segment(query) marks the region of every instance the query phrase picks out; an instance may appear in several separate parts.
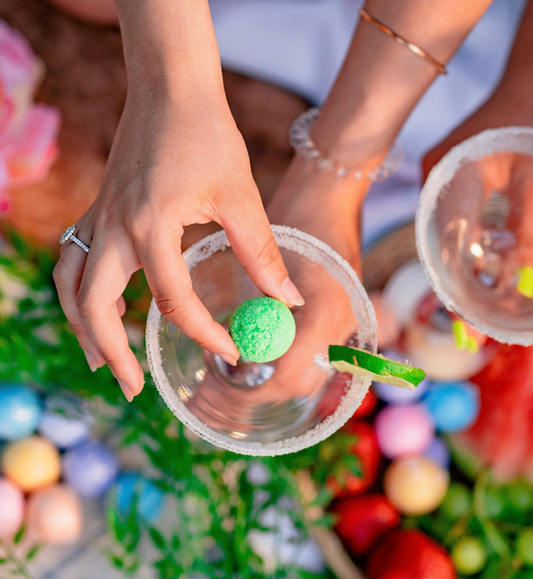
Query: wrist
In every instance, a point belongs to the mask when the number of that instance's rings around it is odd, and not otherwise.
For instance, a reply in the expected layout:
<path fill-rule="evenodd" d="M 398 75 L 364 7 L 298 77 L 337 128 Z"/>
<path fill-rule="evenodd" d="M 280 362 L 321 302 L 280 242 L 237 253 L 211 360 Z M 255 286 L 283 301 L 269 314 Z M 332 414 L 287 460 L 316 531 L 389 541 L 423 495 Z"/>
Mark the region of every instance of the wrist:
<path fill-rule="evenodd" d="M 116 0 L 123 41 L 129 91 L 153 91 L 171 96 L 181 93 L 187 98 L 194 93 L 207 91 L 214 94 L 223 92 L 222 70 L 217 43 L 212 23 L 207 0 L 181 0 L 177 2 L 162 2 L 158 0 L 144 0 L 137 2 L 126 0 Z"/>

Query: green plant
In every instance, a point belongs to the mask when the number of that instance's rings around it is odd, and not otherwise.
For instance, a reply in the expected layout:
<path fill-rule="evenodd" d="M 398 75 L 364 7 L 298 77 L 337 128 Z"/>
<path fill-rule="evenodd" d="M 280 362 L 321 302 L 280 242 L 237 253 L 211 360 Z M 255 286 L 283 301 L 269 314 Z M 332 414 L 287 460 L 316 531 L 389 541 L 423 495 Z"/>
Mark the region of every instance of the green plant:
<path fill-rule="evenodd" d="M 142 540 L 151 540 L 159 555 L 150 563 L 161 579 L 203 577 L 226 579 L 309 578 L 314 576 L 283 560 L 274 552 L 271 557 L 260 557 L 252 547 L 250 537 L 252 532 L 273 533 L 276 542 L 280 540 L 279 528 L 264 525 L 264 512 L 275 512 L 277 517 L 289 516 L 294 528 L 292 540 L 297 545 L 308 538 L 296 473 L 302 469 L 309 470 L 319 487 L 323 487 L 333 464 L 337 475 L 360 472 L 358 462 L 348 451 L 355 439 L 341 433 L 322 444 L 293 455 L 277 458 L 253 459 L 217 449 L 189 434 L 164 404 L 147 373 L 144 391 L 130 405 L 125 401 L 109 370 L 103 368 L 92 374 L 60 308 L 52 281 L 53 258 L 49 253 L 35 251 L 18 236 L 11 236 L 12 252 L 0 256 L 0 381 L 33 383 L 44 392 L 66 391 L 94 401 L 103 399 L 97 419 L 118 432 L 121 446 L 137 445 L 143 449 L 158 475 L 153 478 L 167 496 L 175 512 L 175 527 L 169 531 L 156 528 L 140 519 L 135 508 L 122 518 L 110 502 L 108 525 L 113 544 L 106 552 L 110 562 L 127 577 L 134 577 L 141 563 L 138 546 Z M 143 322 L 143 312 L 136 305 L 147 302 L 147 287 L 143 277 L 139 274 L 124 295 L 130 306 L 129 324 Z M 248 477 L 250 464 L 260 462 L 267 475 L 261 484 L 253 484 Z M 1 565 L 10 565 L 22 577 L 30 577 L 10 550 Z M 326 490 L 316 497 L 315 505 L 325 505 L 332 498 Z M 327 515 L 313 524 L 331 524 L 331 518 Z M 142 362 L 143 351 L 139 347 L 137 353 Z M 13 545 L 0 545 L 12 550 Z"/>

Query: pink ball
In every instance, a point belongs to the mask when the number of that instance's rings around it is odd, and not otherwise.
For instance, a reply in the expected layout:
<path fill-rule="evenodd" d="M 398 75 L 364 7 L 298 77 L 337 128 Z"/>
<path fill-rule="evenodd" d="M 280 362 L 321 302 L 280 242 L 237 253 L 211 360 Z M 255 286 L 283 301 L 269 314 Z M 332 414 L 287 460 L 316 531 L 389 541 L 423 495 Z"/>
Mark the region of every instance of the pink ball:
<path fill-rule="evenodd" d="M 434 427 L 430 415 L 420 403 L 415 405 L 395 406 L 389 406 L 383 409 L 378 415 L 375 422 L 375 428 L 379 444 L 383 454 L 389 458 L 394 458 L 414 454 L 421 454 L 430 444 L 434 436 Z"/>
<path fill-rule="evenodd" d="M 0 481 L 0 539 L 7 539 L 14 535 L 22 525 L 24 514 L 24 499 L 22 491 L 11 482 L 2 478 Z"/>
<path fill-rule="evenodd" d="M 75 542 L 81 534 L 83 526 L 83 514 L 80 500 L 73 490 L 63 484 L 59 484 L 37 491 L 30 498 L 28 504 L 28 514 L 27 518 L 29 530 L 41 540 L 46 543 L 53 544 L 62 544 Z"/>

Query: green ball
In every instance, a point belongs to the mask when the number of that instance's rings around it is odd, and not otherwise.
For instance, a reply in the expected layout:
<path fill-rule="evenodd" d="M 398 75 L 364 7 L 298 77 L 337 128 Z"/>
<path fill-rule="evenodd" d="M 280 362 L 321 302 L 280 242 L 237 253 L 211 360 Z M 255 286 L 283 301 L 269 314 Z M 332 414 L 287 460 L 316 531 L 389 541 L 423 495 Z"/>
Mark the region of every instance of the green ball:
<path fill-rule="evenodd" d="M 273 298 L 267 297 L 258 297 L 246 301 L 237 308 L 229 320 L 229 332 L 241 356 L 249 361 L 263 363 L 272 361 L 280 357 L 287 352 L 294 340 L 296 332 L 296 324 L 291 310 L 281 302 Z"/>
<path fill-rule="evenodd" d="M 485 548 L 479 539 L 471 537 L 461 539 L 455 546 L 452 551 L 451 555 L 457 570 L 462 574 L 467 575 L 472 575 L 479 572 L 485 565 L 487 556 Z"/>
<path fill-rule="evenodd" d="M 450 485 L 440 508 L 442 513 L 451 519 L 455 519 L 463 516 L 471 509 L 471 494 L 468 488 L 462 484 L 454 482 Z"/>
<path fill-rule="evenodd" d="M 504 503 L 500 492 L 498 489 L 491 487 L 487 487 L 485 494 L 485 501 L 487 513 L 491 518 L 496 518 L 503 514 L 502 513 L 504 509 Z"/>
<path fill-rule="evenodd" d="M 509 486 L 508 493 L 508 498 L 511 505 L 513 507 L 518 511 L 522 512 L 528 509 L 533 499 L 533 490 L 531 484 L 523 480 L 519 480 Z"/>
<path fill-rule="evenodd" d="M 529 565 L 533 565 L 533 528 L 528 528 L 523 530 L 518 534 L 517 541 L 517 551 L 519 555 L 523 562 Z"/>

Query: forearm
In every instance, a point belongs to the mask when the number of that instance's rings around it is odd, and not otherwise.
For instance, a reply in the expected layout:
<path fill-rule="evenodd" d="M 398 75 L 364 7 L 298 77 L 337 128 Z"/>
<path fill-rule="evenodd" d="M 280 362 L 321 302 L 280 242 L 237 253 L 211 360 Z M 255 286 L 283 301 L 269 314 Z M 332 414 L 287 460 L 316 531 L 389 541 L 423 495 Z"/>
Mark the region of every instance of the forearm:
<path fill-rule="evenodd" d="M 318 145 L 341 161 L 367 163 L 374 157 L 379 158 L 392 142 L 416 104 L 437 76 L 437 70 L 429 63 L 366 22 L 360 21 L 344 64 L 313 131 L 313 135 Z M 365 7 L 370 14 L 444 64 L 450 59 L 490 4 L 490 0 L 405 0 L 401 2 L 386 0 L 368 0 Z"/>
<path fill-rule="evenodd" d="M 121 29 L 128 77 L 129 89 L 143 87 L 149 90 L 163 90 L 172 98 L 194 98 L 199 90 L 216 94 L 223 94 L 222 74 L 218 49 L 207 0 L 115 0 Z"/>

